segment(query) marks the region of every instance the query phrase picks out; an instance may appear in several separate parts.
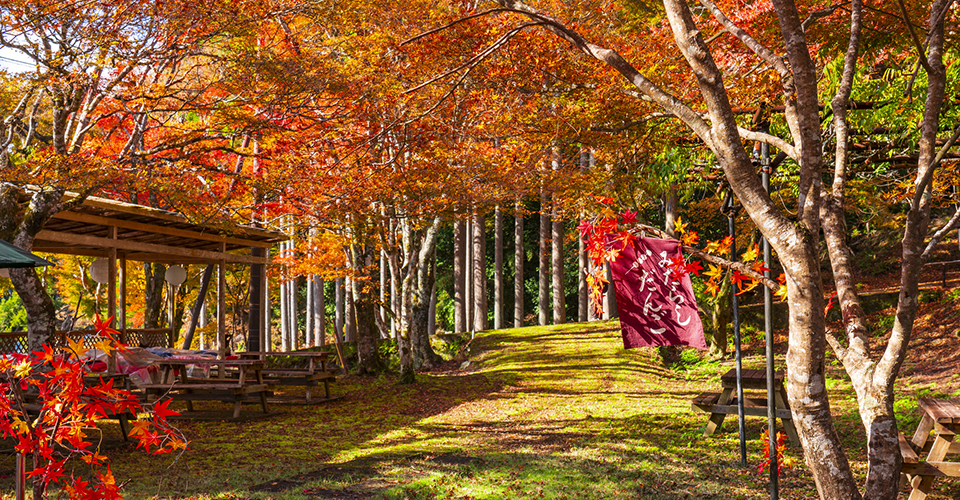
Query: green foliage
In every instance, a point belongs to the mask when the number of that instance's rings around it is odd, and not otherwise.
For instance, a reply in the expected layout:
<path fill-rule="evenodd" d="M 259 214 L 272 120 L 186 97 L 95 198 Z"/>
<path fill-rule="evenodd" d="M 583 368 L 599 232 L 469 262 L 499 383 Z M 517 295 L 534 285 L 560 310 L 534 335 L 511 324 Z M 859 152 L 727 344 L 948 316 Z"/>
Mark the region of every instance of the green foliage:
<path fill-rule="evenodd" d="M 26 311 L 18 295 L 12 291 L 8 291 L 0 300 L 0 331 L 17 332 L 26 330 L 27 326 L 27 318 Z"/>

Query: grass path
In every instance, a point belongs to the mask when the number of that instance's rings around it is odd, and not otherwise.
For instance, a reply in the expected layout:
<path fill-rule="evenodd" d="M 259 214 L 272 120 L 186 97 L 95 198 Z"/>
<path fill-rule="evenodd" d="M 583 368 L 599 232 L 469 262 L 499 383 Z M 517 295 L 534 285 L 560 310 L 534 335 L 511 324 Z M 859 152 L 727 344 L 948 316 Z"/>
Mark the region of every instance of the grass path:
<path fill-rule="evenodd" d="M 398 386 L 393 377 L 370 378 L 346 377 L 334 388 L 345 398 L 321 405 L 273 407 L 282 413 L 264 420 L 243 422 L 181 422 L 180 427 L 191 440 L 191 450 L 179 457 L 155 457 L 116 443 L 107 451 L 118 479 L 127 481 L 127 498 L 197 498 L 312 499 L 316 498 L 461 499 L 688 499 L 692 498 L 767 499 L 767 477 L 756 472 L 763 446 L 760 436 L 765 418 L 748 418 L 748 469 L 740 468 L 735 419 L 728 419 L 720 436 L 701 437 L 706 417 L 690 409 L 689 399 L 703 390 L 715 391 L 727 365 L 705 364 L 681 372 L 665 369 L 652 349 L 623 350 L 617 322 L 496 331 L 479 334 L 470 347 L 470 364 L 463 370 L 419 375 L 417 385 Z M 856 449 L 863 441 L 848 383 L 834 370 L 830 381 L 840 434 L 850 439 L 852 461 L 862 474 L 863 462 Z M 781 475 L 781 499 L 811 498 L 816 491 L 794 448 L 787 455 L 799 463 Z M 928 499 L 954 498 L 957 488 Z M 747 366 L 763 364 L 758 357 L 748 358 Z"/>

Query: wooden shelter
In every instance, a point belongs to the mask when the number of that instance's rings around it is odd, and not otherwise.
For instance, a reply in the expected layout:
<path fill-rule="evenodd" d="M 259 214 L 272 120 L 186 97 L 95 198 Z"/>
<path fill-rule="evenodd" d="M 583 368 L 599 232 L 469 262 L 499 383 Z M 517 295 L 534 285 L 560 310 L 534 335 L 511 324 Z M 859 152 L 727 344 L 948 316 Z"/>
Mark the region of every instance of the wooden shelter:
<path fill-rule="evenodd" d="M 126 319 L 126 294 L 127 260 L 169 264 L 212 264 L 217 266 L 218 312 L 218 337 L 221 356 L 225 351 L 225 265 L 230 264 L 245 264 L 251 266 L 251 289 L 259 292 L 251 294 L 250 303 L 251 309 L 249 335 L 264 350 L 267 326 L 263 308 L 266 288 L 264 267 L 269 261 L 269 247 L 288 238 L 284 234 L 250 226 L 220 224 L 204 225 L 191 222 L 181 215 L 167 211 L 103 198 L 89 197 L 80 204 L 53 216 L 36 237 L 32 251 L 60 254 L 105 257 L 108 263 L 107 295 L 108 315 Z M 167 337 L 163 343 L 172 347 L 177 338 L 173 329 L 149 330 L 127 328 L 126 321 L 113 324 L 126 343 L 160 344 L 158 335 Z"/>

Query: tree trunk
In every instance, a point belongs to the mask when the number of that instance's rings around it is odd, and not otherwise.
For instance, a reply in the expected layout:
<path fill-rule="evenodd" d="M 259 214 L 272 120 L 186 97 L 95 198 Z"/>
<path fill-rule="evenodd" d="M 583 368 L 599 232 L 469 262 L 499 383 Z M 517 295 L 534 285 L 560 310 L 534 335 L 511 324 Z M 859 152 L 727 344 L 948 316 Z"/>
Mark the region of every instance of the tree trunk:
<path fill-rule="evenodd" d="M 453 265 L 454 299 L 454 331 L 458 333 L 467 331 L 466 322 L 466 311 L 465 274 L 465 270 L 469 268 L 465 262 L 466 254 L 466 245 L 465 224 L 458 219 L 454 221 L 453 230 L 454 240 Z"/>
<path fill-rule="evenodd" d="M 365 286 L 365 281 L 372 281 L 372 277 L 368 274 L 373 262 L 373 251 L 371 245 L 352 244 L 351 249 L 354 271 L 368 279 L 351 279 L 353 302 L 355 313 L 355 326 L 358 355 L 358 375 L 374 375 L 380 373 L 383 367 L 378 348 L 379 334 L 375 324 L 374 311 L 375 303 L 372 287 Z"/>
<path fill-rule="evenodd" d="M 357 297 L 354 293 L 356 289 L 356 280 L 351 276 L 345 277 L 344 304 L 344 333 L 346 342 L 353 342 L 357 340 L 357 328 L 356 305 Z"/>
<path fill-rule="evenodd" d="M 416 269 L 415 281 L 411 296 L 411 311 L 410 334 L 415 362 L 418 361 L 421 368 L 430 369 L 440 364 L 443 359 L 433 351 L 429 341 L 428 324 L 436 319 L 430 317 L 430 304 L 432 292 L 436 278 L 432 263 L 436 250 L 436 243 L 441 221 L 437 217 L 432 225 L 426 228 L 418 238 L 422 239 L 414 256 Z"/>
<path fill-rule="evenodd" d="M 335 320 L 334 334 L 340 342 L 344 342 L 345 314 L 345 295 L 344 278 L 337 278 L 334 280 Z"/>
<path fill-rule="evenodd" d="M 163 300 L 164 278 L 166 268 L 163 264 L 153 263 L 143 263 L 143 267 L 145 279 L 144 300 L 144 328 L 160 328 L 160 324 L 161 312 L 163 308 Z"/>
<path fill-rule="evenodd" d="M 563 222 L 560 217 L 558 205 L 555 199 L 553 207 L 552 228 L 552 281 L 553 303 L 553 324 L 563 324 L 566 320 L 566 309 L 564 279 L 564 260 L 563 247 L 564 243 Z"/>
<path fill-rule="evenodd" d="M 488 324 L 486 292 L 486 263 L 485 244 L 486 240 L 485 233 L 485 216 L 479 213 L 475 215 L 473 226 L 473 277 L 474 313 L 474 328 L 477 330 L 486 330 L 489 328 Z"/>
<path fill-rule="evenodd" d="M 500 330 L 503 326 L 503 294 L 504 290 L 503 273 L 503 214 L 501 209 L 498 205 L 495 210 L 495 220 L 494 259 L 495 263 L 494 276 L 494 330 Z"/>
<path fill-rule="evenodd" d="M 524 303 L 525 295 L 524 264 L 525 256 L 523 232 L 524 219 L 521 212 L 522 204 L 518 201 L 517 206 L 518 211 L 515 217 L 515 223 L 514 276 L 514 327 L 519 328 L 523 327 L 524 319 Z"/>
<path fill-rule="evenodd" d="M 541 191 L 540 216 L 539 251 L 538 307 L 538 324 L 542 326 L 546 325 L 548 321 L 549 298 L 550 284 L 549 264 L 550 250 L 548 244 L 548 240 L 551 229 L 550 217 L 549 213 L 550 207 L 550 201 L 549 196 L 545 191 Z"/>

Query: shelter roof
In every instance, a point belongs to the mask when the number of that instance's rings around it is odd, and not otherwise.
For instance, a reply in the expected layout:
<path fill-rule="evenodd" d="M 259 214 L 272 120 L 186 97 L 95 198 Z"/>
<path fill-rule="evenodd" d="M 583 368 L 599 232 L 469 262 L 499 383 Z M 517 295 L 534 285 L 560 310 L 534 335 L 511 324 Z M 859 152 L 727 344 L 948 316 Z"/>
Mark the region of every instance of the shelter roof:
<path fill-rule="evenodd" d="M 171 264 L 214 263 L 224 260 L 229 263 L 266 263 L 266 257 L 253 255 L 252 248 L 266 249 L 289 238 L 282 233 L 249 226 L 229 224 L 197 224 L 174 212 L 102 198 L 88 197 L 83 203 L 54 215 L 46 224 L 35 240 L 33 251 L 72 255 L 107 256 L 114 247 L 118 254 L 130 260 Z"/>

